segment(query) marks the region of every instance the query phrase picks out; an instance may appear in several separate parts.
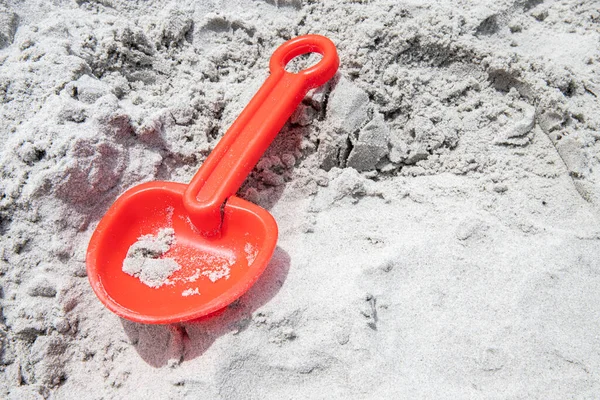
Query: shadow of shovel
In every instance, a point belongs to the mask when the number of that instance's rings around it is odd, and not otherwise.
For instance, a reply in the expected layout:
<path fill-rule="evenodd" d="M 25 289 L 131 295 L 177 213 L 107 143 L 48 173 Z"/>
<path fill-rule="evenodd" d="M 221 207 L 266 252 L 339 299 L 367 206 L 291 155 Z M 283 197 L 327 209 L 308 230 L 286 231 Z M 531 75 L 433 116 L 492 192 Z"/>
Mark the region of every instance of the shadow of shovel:
<path fill-rule="evenodd" d="M 168 364 L 191 360 L 202 355 L 212 344 L 217 338 L 230 332 L 236 334 L 243 331 L 250 325 L 253 313 L 275 296 L 282 286 L 287 276 L 290 265 L 290 257 L 282 248 L 276 247 L 272 258 L 264 272 L 256 283 L 242 296 L 238 300 L 227 307 L 201 319 L 172 325 L 151 325 L 138 323 L 121 318 L 121 323 L 126 334 L 142 359 L 151 366 L 158 368 Z"/>

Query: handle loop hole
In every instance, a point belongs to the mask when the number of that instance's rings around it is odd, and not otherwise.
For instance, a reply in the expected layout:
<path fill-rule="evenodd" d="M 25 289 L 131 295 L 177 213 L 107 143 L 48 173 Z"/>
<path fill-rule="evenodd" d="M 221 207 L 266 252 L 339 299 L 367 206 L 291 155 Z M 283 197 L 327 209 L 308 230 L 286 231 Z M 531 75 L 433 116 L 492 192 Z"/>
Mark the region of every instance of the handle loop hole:
<path fill-rule="evenodd" d="M 273 54 L 270 60 L 270 70 L 272 74 L 279 74 L 284 73 L 297 75 L 302 78 L 305 82 L 307 89 L 311 89 L 326 83 L 335 73 L 339 65 L 339 60 L 335 46 L 332 41 L 323 36 L 317 35 L 306 35 L 290 40 L 281 45 Z M 296 57 L 310 54 L 311 53 L 319 53 L 322 57 L 319 62 L 313 65 L 294 73 L 290 72 L 286 68 L 288 64 Z"/>
<path fill-rule="evenodd" d="M 323 56 L 319 53 L 315 52 L 301 54 L 295 57 L 288 62 L 285 67 L 286 72 L 291 73 L 299 73 L 304 70 L 308 69 L 318 64 L 322 60 Z"/>

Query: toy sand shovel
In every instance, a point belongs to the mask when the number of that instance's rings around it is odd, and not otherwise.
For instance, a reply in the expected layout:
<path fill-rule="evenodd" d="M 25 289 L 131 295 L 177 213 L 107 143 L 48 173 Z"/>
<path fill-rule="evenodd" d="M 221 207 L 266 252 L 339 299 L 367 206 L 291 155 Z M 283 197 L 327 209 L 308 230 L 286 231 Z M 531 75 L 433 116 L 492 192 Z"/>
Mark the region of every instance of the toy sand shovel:
<path fill-rule="evenodd" d="M 88 277 L 94 291 L 105 306 L 118 315 L 137 322 L 163 324 L 190 320 L 205 316 L 223 308 L 241 296 L 254 284 L 266 267 L 274 251 L 277 240 L 277 225 L 273 217 L 262 208 L 234 195 L 275 137 L 309 90 L 324 84 L 336 73 L 339 61 L 335 46 L 328 38 L 316 35 L 305 35 L 286 42 L 275 51 L 270 60 L 270 75 L 200 168 L 189 184 L 157 181 L 139 185 L 127 191 L 115 201 L 99 223 L 90 241 L 86 258 Z M 147 286 L 138 279 L 123 272 L 123 263 L 129 249 L 143 235 L 153 235 L 165 227 L 174 231 L 174 242 L 164 257 L 172 258 L 182 267 L 169 278 L 171 283 L 157 288 Z M 297 73 L 286 72 L 285 65 L 295 57 L 313 51 L 323 56 L 318 64 Z M 229 260 L 227 279 L 209 280 L 211 269 L 222 268 L 222 260 Z M 203 271 L 200 276 L 194 271 Z M 195 295 L 181 295 L 187 292 Z"/>

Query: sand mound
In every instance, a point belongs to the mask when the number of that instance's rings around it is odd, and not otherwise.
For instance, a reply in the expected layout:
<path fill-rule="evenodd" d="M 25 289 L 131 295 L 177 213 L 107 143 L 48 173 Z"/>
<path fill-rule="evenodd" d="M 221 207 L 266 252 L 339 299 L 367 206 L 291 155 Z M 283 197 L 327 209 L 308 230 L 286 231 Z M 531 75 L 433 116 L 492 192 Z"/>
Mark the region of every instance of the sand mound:
<path fill-rule="evenodd" d="M 0 281 L 0 398 L 37 398 L 244 398 L 426 398 L 430 397 L 589 398 L 600 392 L 597 328 L 600 324 L 600 140 L 599 10 L 595 2 L 553 1 L 322 2 L 291 0 L 244 2 L 175 2 L 108 0 L 39 2 L 0 2 L 0 171 Z M 240 190 L 239 195 L 270 210 L 281 228 L 278 248 L 264 275 L 248 293 L 222 313 L 208 320 L 172 326 L 149 326 L 118 319 L 97 301 L 86 279 L 85 251 L 94 226 L 120 193 L 138 183 L 156 179 L 187 182 L 266 77 L 269 55 L 283 41 L 306 32 L 326 35 L 337 44 L 341 60 L 340 73 L 327 85 L 309 94 Z"/>

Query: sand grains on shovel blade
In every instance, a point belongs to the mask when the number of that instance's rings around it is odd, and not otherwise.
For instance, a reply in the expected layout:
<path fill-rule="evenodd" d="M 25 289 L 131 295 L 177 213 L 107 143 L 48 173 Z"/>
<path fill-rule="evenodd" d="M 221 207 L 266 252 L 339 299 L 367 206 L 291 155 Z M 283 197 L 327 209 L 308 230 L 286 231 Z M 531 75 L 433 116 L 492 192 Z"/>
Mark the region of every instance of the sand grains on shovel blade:
<path fill-rule="evenodd" d="M 173 259 L 169 258 L 161 258 L 171 247 L 175 241 L 175 231 L 171 228 L 165 228 L 160 230 L 155 236 L 151 234 L 140 236 L 137 242 L 132 245 L 129 249 L 122 268 L 123 272 L 140 279 L 141 282 L 152 288 L 159 288 L 165 284 L 169 284 L 169 277 L 176 271 L 180 270 L 181 266 Z"/>
<path fill-rule="evenodd" d="M 162 228 L 154 235 L 150 234 L 140 236 L 137 242 L 130 246 L 122 267 L 123 272 L 137 278 L 146 285 L 153 288 L 159 288 L 164 285 L 173 285 L 178 282 L 191 283 L 195 282 L 202 277 L 206 277 L 210 282 L 214 283 L 222 279 L 228 280 L 231 275 L 231 269 L 236 263 L 236 254 L 216 254 L 204 253 L 191 255 L 181 248 L 171 248 L 175 242 L 175 232 L 173 228 Z M 249 243 L 244 248 L 248 265 L 251 266 L 258 253 L 258 249 Z M 183 255 L 193 269 L 182 270 L 182 266 L 174 258 L 181 259 Z M 200 295 L 199 288 L 189 289 L 182 291 L 182 296 Z M 172 251 L 172 257 L 163 257 L 168 251 Z M 173 274 L 178 271 L 182 271 L 174 277 Z"/>
<path fill-rule="evenodd" d="M 248 267 L 252 266 L 258 254 L 258 249 L 250 243 L 246 243 L 244 250 L 246 254 L 247 264 L 248 262 Z"/>
<path fill-rule="evenodd" d="M 233 255 L 229 255 L 225 256 L 208 254 L 194 256 L 193 259 L 194 262 L 201 266 L 198 270 L 197 268 L 193 277 L 200 275 L 207 277 L 213 283 L 221 279 L 229 279 L 231 271 L 231 267 L 236 263 L 236 257 Z"/>
<path fill-rule="evenodd" d="M 180 294 L 184 297 L 186 297 L 194 295 L 200 295 L 199 288 L 197 288 L 197 287 L 193 289 L 191 288 L 185 290 Z"/>

